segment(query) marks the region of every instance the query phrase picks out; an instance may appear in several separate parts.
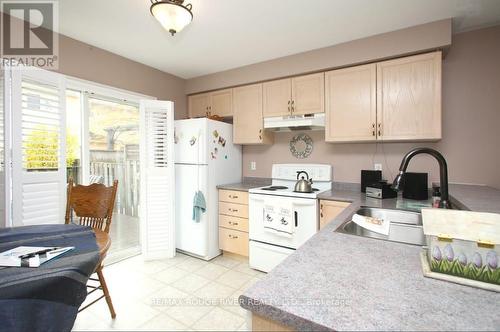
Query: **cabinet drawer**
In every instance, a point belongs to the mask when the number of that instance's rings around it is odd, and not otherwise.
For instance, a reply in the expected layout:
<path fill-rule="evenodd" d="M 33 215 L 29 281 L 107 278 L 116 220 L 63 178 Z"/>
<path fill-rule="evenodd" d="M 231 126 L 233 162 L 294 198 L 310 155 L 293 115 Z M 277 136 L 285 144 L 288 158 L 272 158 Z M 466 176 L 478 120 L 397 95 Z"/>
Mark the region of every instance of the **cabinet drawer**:
<path fill-rule="evenodd" d="M 219 202 L 219 214 L 238 217 L 243 218 L 248 218 L 248 205 L 237 204 L 224 202 Z"/>
<path fill-rule="evenodd" d="M 234 203 L 248 205 L 248 193 L 246 192 L 241 191 L 225 190 L 221 190 L 223 189 L 219 190 L 219 201 Z"/>
<path fill-rule="evenodd" d="M 248 232 L 248 219 L 230 216 L 224 215 L 219 215 L 219 226 L 224 227 L 229 229 L 240 230 L 238 231 Z"/>
<path fill-rule="evenodd" d="M 248 256 L 248 245 L 249 243 L 248 234 L 240 231 L 228 229 L 221 227 L 219 229 L 219 245 L 220 249 L 226 251 L 234 253 L 245 256 Z"/>

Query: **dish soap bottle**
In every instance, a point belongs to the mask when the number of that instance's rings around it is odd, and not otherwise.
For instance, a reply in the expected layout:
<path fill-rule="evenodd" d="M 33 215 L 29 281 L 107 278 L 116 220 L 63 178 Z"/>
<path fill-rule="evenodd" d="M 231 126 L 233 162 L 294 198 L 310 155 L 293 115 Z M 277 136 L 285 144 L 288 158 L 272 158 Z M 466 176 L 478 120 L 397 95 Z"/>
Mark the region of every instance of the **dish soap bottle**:
<path fill-rule="evenodd" d="M 432 193 L 432 206 L 435 208 L 439 208 L 441 199 L 440 187 L 438 186 L 433 186 Z"/>

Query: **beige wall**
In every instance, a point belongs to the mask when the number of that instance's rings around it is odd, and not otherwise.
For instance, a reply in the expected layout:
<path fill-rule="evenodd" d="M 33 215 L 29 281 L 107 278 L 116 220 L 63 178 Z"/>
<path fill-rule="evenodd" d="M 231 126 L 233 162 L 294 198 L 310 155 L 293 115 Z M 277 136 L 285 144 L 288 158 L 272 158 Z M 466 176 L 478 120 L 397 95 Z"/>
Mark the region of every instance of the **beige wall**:
<path fill-rule="evenodd" d="M 324 132 L 309 132 L 314 141 L 314 151 L 308 159 L 300 161 L 291 156 L 288 147 L 289 140 L 293 134 L 287 133 L 276 133 L 275 144 L 271 146 L 244 146 L 243 151 L 243 176 L 257 176 L 270 177 L 271 163 L 294 162 L 308 162 L 333 164 L 335 181 L 360 182 L 360 169 L 371 169 L 374 163 L 383 163 L 384 177 L 392 180 L 399 167 L 399 163 L 406 152 L 416 146 L 428 146 L 436 148 L 444 154 L 448 161 L 449 177 L 451 182 L 487 184 L 500 189 L 500 26 L 453 35 L 453 42 L 448 54 L 443 63 L 443 139 L 437 143 L 404 144 L 400 143 L 370 144 L 328 144 L 324 142 Z M 416 171 L 430 171 L 430 177 L 435 182 L 439 177 L 437 163 L 428 156 L 417 156 L 410 165 L 410 169 Z M 250 171 L 250 161 L 257 161 L 257 171 Z"/>
<path fill-rule="evenodd" d="M 128 59 L 118 55 L 60 34 L 59 39 L 59 68 L 57 72 L 78 78 L 103 84 L 122 89 L 155 97 L 161 100 L 170 100 L 175 102 L 175 118 L 187 118 L 187 98 L 185 94 L 185 80 L 178 77 Z M 6 14 L 2 13 L 2 20 Z"/>
<path fill-rule="evenodd" d="M 447 19 L 386 33 L 302 53 L 271 60 L 234 69 L 186 80 L 186 90 L 187 94 L 272 79 L 304 73 L 357 64 L 425 51 L 448 47 L 451 43 L 451 19 Z"/>
<path fill-rule="evenodd" d="M 185 93 L 185 80 L 175 76 L 158 70 L 96 47 L 81 42 L 63 35 L 60 35 L 59 43 L 60 47 L 59 54 L 59 72 L 68 75 L 103 84 L 156 97 L 161 100 L 170 100 L 175 102 L 175 118 L 187 118 L 187 99 Z"/>

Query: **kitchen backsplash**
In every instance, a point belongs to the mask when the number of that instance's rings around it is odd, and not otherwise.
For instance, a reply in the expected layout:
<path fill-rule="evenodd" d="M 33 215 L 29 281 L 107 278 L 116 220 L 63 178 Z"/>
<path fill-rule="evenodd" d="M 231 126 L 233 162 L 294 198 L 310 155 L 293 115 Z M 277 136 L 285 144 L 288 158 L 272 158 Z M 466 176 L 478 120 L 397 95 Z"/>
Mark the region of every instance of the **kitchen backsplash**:
<path fill-rule="evenodd" d="M 314 140 L 314 146 L 311 155 L 305 159 L 297 159 L 291 153 L 289 147 L 289 141 L 298 132 L 289 132 L 275 133 L 275 141 L 273 145 L 267 146 L 243 146 L 243 177 L 270 177 L 273 163 L 320 163 L 333 165 L 334 181 L 343 182 L 360 183 L 360 169 L 373 169 L 374 163 L 382 163 L 384 179 L 392 180 L 396 175 L 402 158 L 407 151 L 416 146 L 426 146 L 435 147 L 435 144 L 425 143 L 417 144 L 413 143 L 357 144 L 333 144 L 324 142 L 324 131 L 308 131 L 308 135 Z M 430 172 L 430 181 L 439 181 L 439 170 L 437 164 L 430 156 L 420 156 L 414 159 L 410 167 L 412 171 Z M 252 161 L 256 161 L 256 170 L 252 171 L 249 166 Z"/>

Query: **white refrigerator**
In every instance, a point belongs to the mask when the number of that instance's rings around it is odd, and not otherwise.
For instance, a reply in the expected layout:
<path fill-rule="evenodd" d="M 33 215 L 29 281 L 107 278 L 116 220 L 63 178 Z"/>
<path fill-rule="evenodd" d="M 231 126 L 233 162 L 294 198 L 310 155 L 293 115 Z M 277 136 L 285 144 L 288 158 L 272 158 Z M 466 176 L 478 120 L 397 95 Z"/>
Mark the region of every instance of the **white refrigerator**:
<path fill-rule="evenodd" d="M 176 218 L 175 222 L 176 234 L 176 245 L 177 249 L 188 254 L 207 260 L 214 258 L 220 254 L 218 239 L 218 185 L 240 182 L 242 175 L 242 159 L 241 146 L 233 145 L 233 126 L 229 124 L 204 118 L 194 119 L 178 120 L 174 122 L 175 130 L 174 138 L 175 146 L 175 154 Z M 206 212 L 202 214 L 199 222 L 193 221 L 193 208 L 194 196 L 197 191 L 202 191 L 206 204 Z"/>

